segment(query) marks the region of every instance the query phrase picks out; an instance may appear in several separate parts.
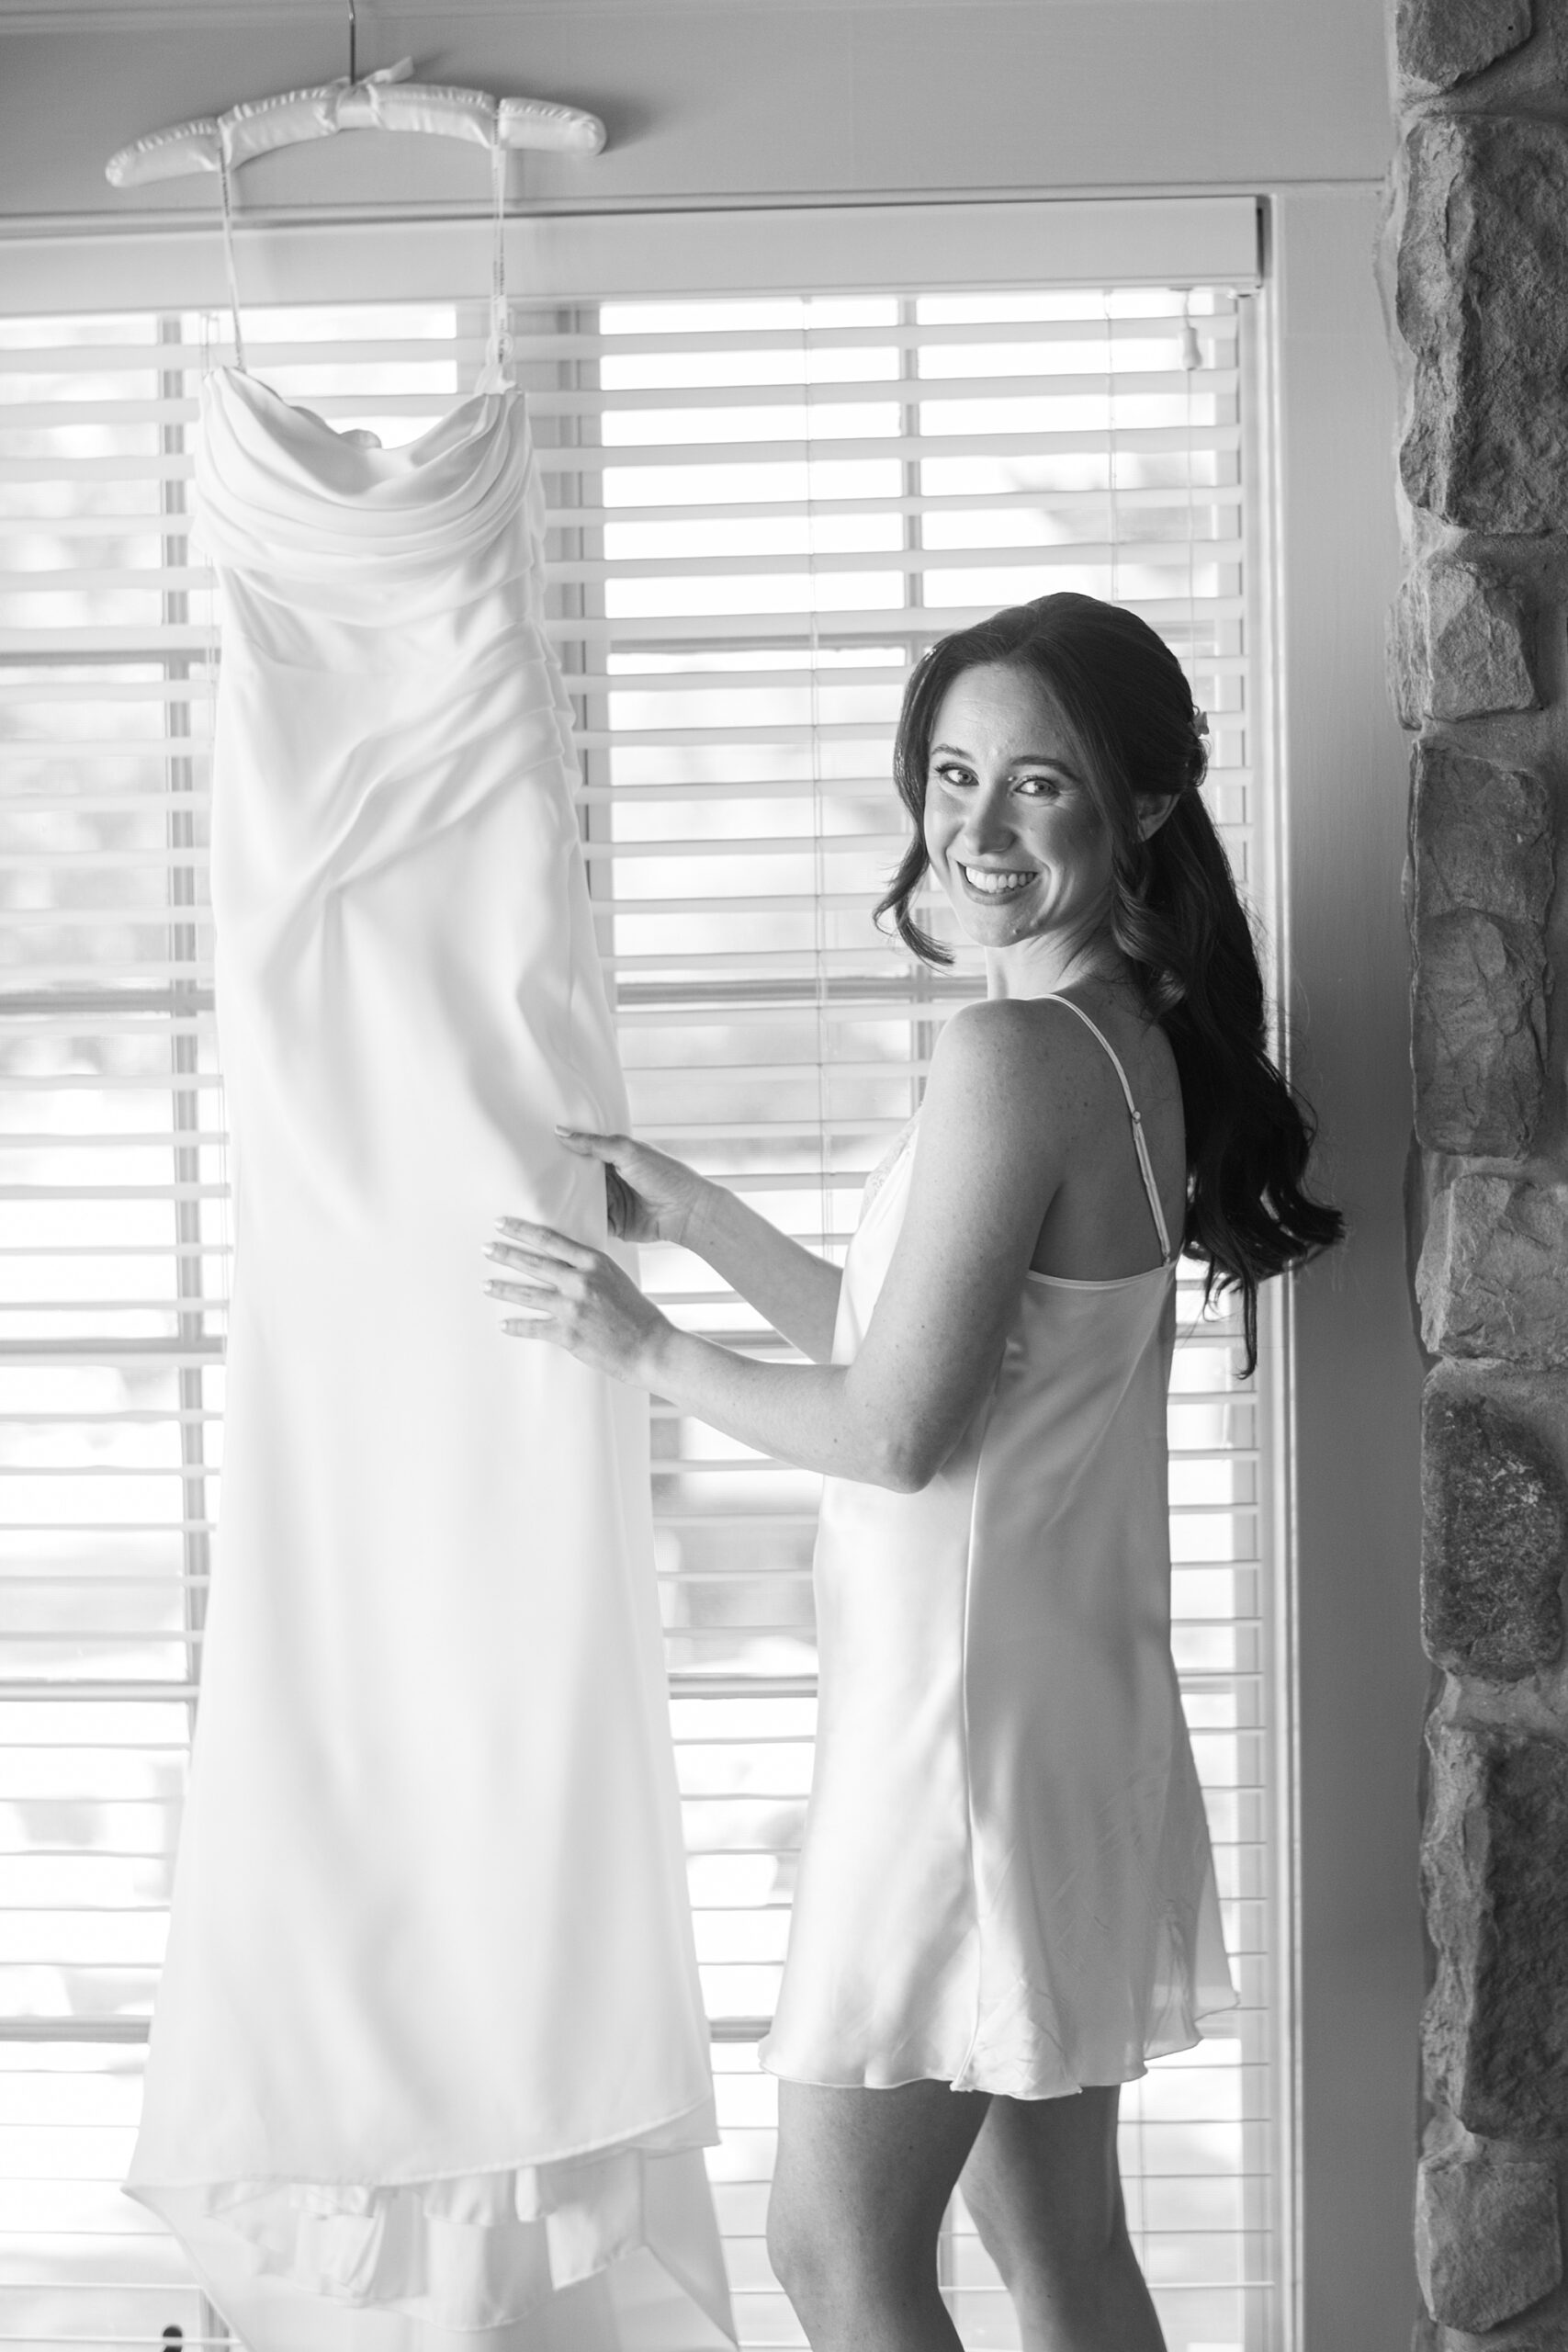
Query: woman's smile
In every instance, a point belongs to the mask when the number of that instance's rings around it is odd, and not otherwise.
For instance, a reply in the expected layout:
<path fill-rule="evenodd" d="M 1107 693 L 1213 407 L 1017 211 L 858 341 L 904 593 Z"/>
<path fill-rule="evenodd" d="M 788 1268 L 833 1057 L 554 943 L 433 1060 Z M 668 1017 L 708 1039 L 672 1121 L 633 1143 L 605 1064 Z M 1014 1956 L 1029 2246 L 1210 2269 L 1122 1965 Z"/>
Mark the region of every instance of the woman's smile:
<path fill-rule="evenodd" d="M 989 869 L 956 861 L 959 873 L 966 888 L 985 899 L 996 899 L 1016 895 L 1029 886 L 1036 877 L 1033 869 Z"/>

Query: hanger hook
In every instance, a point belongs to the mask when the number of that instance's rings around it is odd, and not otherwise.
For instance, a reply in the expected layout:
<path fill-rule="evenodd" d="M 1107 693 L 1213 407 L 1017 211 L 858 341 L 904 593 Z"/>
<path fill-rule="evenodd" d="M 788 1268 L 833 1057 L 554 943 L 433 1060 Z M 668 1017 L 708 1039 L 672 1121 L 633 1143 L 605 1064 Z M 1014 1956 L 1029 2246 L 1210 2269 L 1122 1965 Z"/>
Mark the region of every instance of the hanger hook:
<path fill-rule="evenodd" d="M 352 84 L 357 81 L 356 60 L 356 23 L 355 0 L 348 0 L 349 64 L 349 79 Z"/>

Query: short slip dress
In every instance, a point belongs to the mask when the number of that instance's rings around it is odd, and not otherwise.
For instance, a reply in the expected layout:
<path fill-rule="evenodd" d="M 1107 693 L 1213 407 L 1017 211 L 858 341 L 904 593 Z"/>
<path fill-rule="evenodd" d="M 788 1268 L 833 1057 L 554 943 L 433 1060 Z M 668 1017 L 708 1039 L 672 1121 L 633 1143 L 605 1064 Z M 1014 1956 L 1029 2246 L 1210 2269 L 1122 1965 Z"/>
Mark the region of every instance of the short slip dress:
<path fill-rule="evenodd" d="M 924 2079 L 1032 2100 L 1137 2078 L 1148 2059 L 1195 2044 L 1201 2018 L 1234 2005 L 1207 1826 L 1170 1649 L 1166 1401 L 1175 1328 L 1175 1262 L 1134 1095 L 1119 1057 L 1082 1007 L 1058 996 L 1102 1045 L 1120 1080 L 1160 1253 L 1156 1267 L 1111 1282 L 1026 1273 L 995 1377 L 953 1453 L 926 1488 L 907 1495 L 834 1477 L 825 1482 L 815 1567 L 820 1666 L 817 1757 L 781 1997 L 761 2062 L 775 2075 L 811 2084 L 882 2088 Z M 906 1211 L 918 1129 L 914 1121 L 869 1185 L 844 1269 L 831 1360 L 852 1362 L 871 1319 Z"/>

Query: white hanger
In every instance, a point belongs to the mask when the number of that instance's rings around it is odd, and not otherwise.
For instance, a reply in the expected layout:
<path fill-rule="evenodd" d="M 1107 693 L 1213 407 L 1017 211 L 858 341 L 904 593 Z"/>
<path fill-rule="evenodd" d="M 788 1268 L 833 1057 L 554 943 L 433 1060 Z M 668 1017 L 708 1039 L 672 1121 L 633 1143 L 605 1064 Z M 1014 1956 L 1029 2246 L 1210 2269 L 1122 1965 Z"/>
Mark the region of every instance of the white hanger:
<path fill-rule="evenodd" d="M 465 87 L 415 82 L 411 58 L 360 77 L 355 73 L 354 0 L 349 0 L 350 72 L 328 83 L 237 104 L 217 117 L 200 118 L 145 135 L 115 153 L 106 166 L 106 176 L 118 188 L 197 173 L 216 173 L 220 182 L 224 257 L 233 319 L 236 365 L 243 371 L 245 359 L 233 242 L 232 177 L 241 166 L 263 153 L 355 129 L 434 133 L 479 144 L 491 153 L 493 204 L 492 319 L 489 362 L 480 383 L 507 381 L 511 333 L 506 301 L 504 226 L 507 152 L 515 148 L 598 153 L 607 142 L 604 126 L 597 117 L 571 107 L 527 98 L 502 98 Z"/>
<path fill-rule="evenodd" d="M 230 174 L 259 155 L 285 146 L 330 136 L 340 130 L 370 129 L 433 133 L 464 140 L 493 150 L 535 149 L 594 154 L 606 145 L 606 130 L 599 118 L 575 107 L 526 98 L 499 98 L 478 90 L 413 81 L 411 58 L 355 80 L 347 74 L 322 85 L 238 103 L 218 117 L 197 119 L 147 134 L 117 152 L 106 164 L 106 177 L 118 188 L 197 173 Z"/>

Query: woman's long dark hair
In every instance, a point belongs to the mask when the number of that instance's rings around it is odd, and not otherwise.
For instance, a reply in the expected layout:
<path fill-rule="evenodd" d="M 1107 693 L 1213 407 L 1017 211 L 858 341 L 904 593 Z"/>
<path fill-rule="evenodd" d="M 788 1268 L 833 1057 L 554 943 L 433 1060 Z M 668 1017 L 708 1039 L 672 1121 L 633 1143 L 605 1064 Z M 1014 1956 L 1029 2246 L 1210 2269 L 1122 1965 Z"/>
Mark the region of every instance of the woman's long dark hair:
<path fill-rule="evenodd" d="M 1343 1217 L 1303 1188 L 1314 1128 L 1311 1111 L 1269 1058 L 1264 978 L 1224 847 L 1199 791 L 1207 767 L 1207 741 L 1181 666 L 1156 632 L 1131 612 L 1082 594 L 1061 592 L 1010 609 L 934 643 L 915 668 L 905 696 L 895 748 L 895 779 L 915 831 L 876 916 L 890 915 L 905 944 L 929 964 L 950 964 L 953 956 L 913 920 L 910 904 L 930 866 L 922 827 L 931 736 L 942 701 L 959 674 L 978 665 L 1011 664 L 1036 676 L 1082 749 L 1089 784 L 1113 840 L 1111 937 L 1131 966 L 1149 1015 L 1164 1028 L 1178 1064 L 1185 1118 L 1189 1190 L 1182 1246 L 1209 1263 L 1205 1299 L 1220 1288 L 1240 1291 L 1248 1371 L 1257 1360 L 1257 1294 L 1261 1282 L 1320 1252 L 1343 1236 Z M 1136 820 L 1139 797 L 1177 795 L 1168 817 L 1145 841 Z"/>

